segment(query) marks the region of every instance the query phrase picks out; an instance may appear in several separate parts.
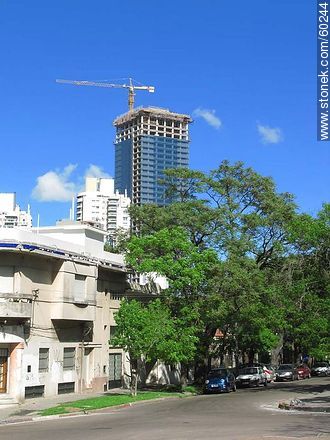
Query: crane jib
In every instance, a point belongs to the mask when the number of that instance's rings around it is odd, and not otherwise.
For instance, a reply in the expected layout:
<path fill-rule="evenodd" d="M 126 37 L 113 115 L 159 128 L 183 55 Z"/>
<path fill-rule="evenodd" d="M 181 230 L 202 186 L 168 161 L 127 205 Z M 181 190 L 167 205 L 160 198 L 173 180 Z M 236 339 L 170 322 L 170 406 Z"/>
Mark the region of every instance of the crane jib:
<path fill-rule="evenodd" d="M 129 93 L 129 110 L 132 110 L 134 106 L 134 100 L 135 90 L 145 90 L 151 93 L 155 93 L 155 88 L 154 86 L 134 85 L 132 80 L 130 77 L 130 84 L 116 84 L 105 82 L 88 81 L 82 80 L 72 80 L 56 79 L 57 83 L 77 85 L 78 86 L 91 86 L 107 88 L 124 88 L 128 89 Z"/>

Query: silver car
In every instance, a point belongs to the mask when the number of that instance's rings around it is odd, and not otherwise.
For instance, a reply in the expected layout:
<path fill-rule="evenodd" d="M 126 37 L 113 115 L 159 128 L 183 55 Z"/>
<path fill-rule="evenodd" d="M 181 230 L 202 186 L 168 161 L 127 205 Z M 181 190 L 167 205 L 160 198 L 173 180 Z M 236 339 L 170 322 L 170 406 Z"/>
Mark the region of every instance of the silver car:
<path fill-rule="evenodd" d="M 291 381 L 298 380 L 299 376 L 297 368 L 292 364 L 280 364 L 276 371 L 276 381 Z"/>
<path fill-rule="evenodd" d="M 329 363 L 325 362 L 319 362 L 315 363 L 311 370 L 311 374 L 315 376 L 329 376 L 330 374 L 330 367 Z"/>
<path fill-rule="evenodd" d="M 236 379 L 236 385 L 239 386 L 257 386 L 262 385 L 267 386 L 267 378 L 265 373 L 264 372 L 262 367 L 246 367 L 240 370 L 239 369 L 239 374 Z"/>

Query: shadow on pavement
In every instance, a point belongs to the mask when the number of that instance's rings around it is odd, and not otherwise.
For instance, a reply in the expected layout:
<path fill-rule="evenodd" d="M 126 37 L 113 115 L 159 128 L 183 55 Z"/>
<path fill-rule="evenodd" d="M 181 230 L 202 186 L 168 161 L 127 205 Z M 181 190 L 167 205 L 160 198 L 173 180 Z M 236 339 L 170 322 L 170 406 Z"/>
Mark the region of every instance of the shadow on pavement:
<path fill-rule="evenodd" d="M 329 392 L 330 390 L 330 384 L 316 384 L 318 385 L 305 383 L 302 386 L 300 382 L 299 381 L 299 385 L 295 382 L 276 382 L 274 385 L 273 389 L 279 390 L 283 390 L 300 394 L 315 393 L 322 393 Z"/>

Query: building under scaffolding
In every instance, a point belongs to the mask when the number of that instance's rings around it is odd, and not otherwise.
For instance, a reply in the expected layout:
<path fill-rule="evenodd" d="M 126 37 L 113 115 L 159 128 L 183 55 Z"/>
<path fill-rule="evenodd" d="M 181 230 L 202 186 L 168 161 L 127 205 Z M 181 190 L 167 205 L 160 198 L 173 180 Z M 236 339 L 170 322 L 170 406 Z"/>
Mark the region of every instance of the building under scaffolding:
<path fill-rule="evenodd" d="M 172 201 L 166 196 L 164 186 L 159 182 L 164 176 L 164 170 L 170 168 L 186 168 L 189 164 L 189 142 L 188 125 L 193 121 L 189 115 L 174 113 L 166 109 L 151 107 L 146 108 L 138 108 L 128 112 L 116 118 L 113 124 L 116 128 L 115 151 L 115 187 L 121 194 L 126 191 L 134 204 L 154 203 L 160 205 L 166 205 Z"/>

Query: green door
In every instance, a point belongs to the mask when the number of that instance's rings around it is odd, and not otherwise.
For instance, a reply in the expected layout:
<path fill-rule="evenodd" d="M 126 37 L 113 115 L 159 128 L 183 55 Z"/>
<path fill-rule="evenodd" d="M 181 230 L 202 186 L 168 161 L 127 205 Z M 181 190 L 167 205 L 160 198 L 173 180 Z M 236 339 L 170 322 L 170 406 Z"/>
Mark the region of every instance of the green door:
<path fill-rule="evenodd" d="M 122 354 L 120 353 L 113 353 L 109 354 L 109 388 L 114 388 L 121 387 L 122 385 Z"/>

